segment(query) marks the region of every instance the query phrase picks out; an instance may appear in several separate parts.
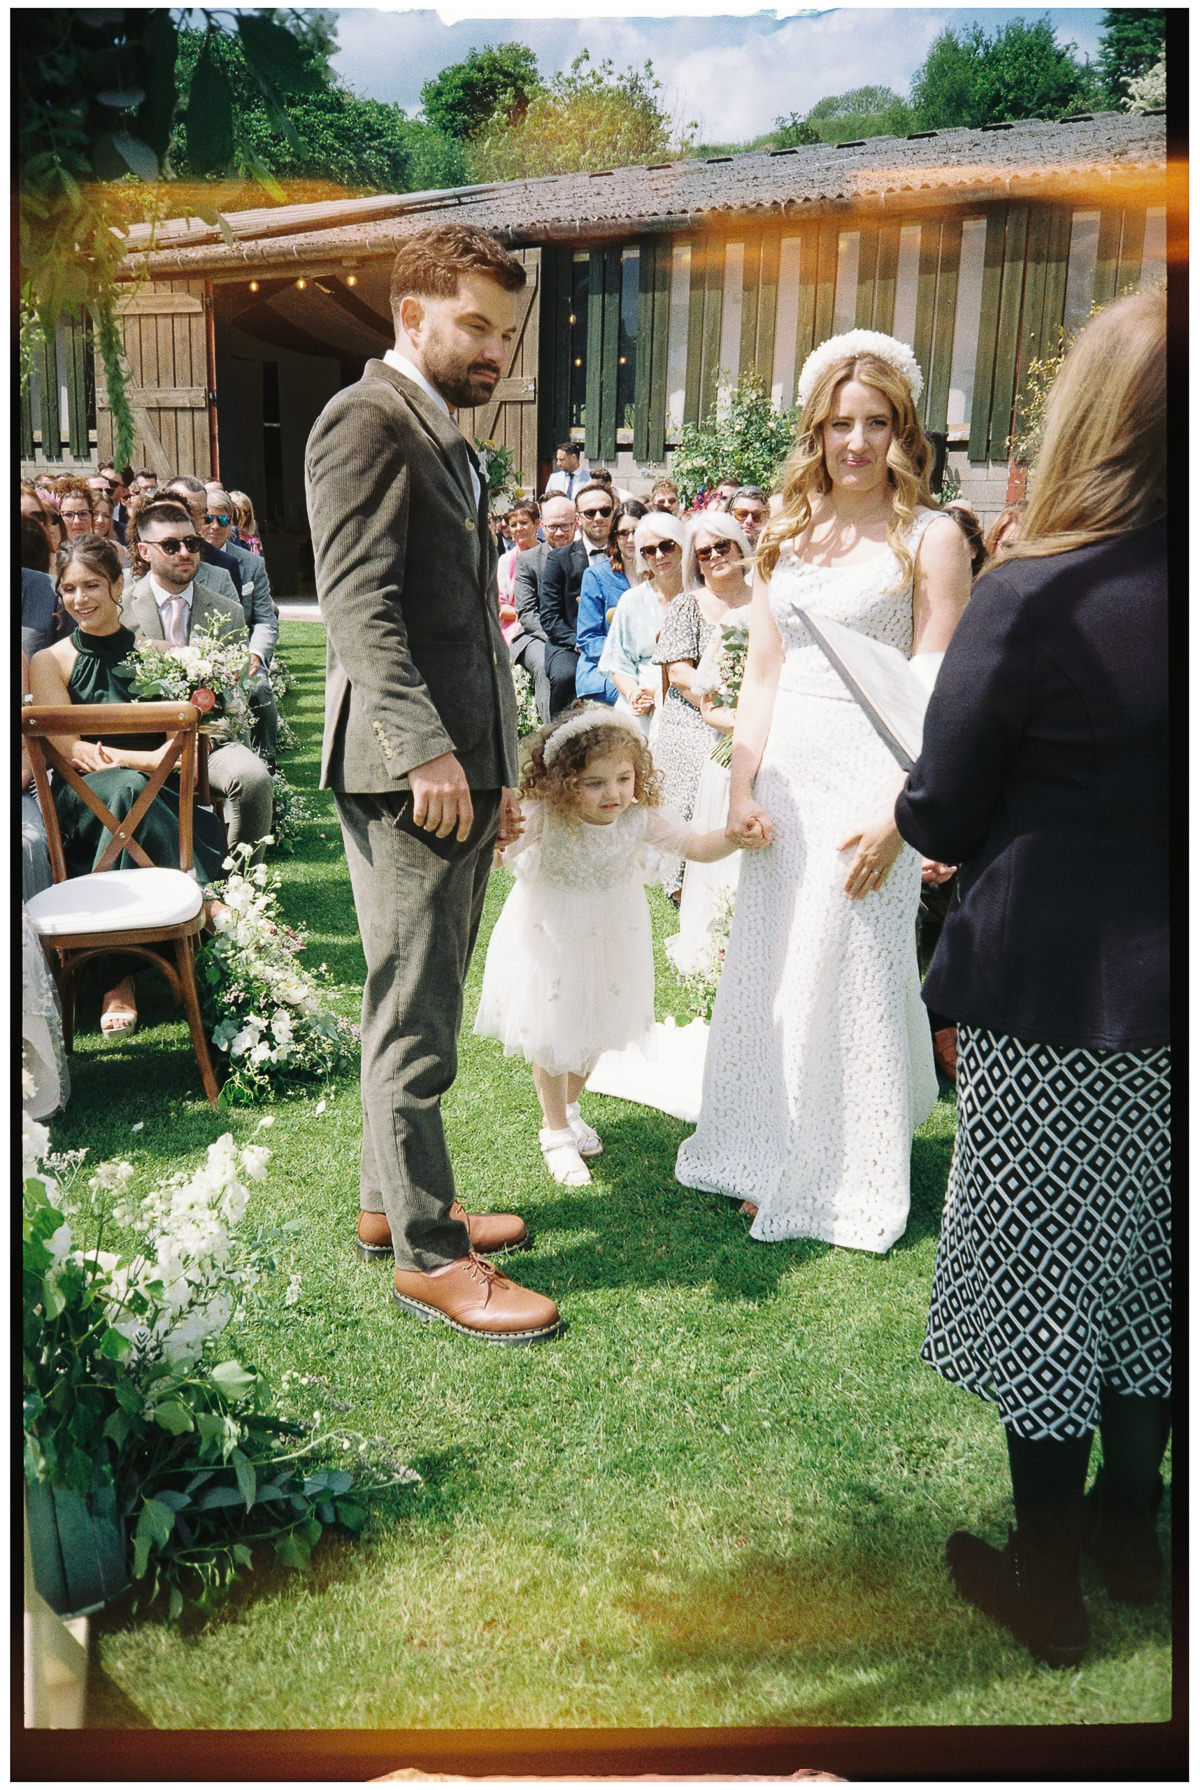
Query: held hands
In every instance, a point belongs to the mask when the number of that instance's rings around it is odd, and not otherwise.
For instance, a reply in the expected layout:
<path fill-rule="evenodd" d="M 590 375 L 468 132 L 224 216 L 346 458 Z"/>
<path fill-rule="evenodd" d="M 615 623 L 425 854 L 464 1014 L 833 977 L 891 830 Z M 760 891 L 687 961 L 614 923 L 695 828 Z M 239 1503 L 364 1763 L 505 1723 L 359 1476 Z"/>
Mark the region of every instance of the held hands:
<path fill-rule="evenodd" d="M 737 847 L 747 850 L 761 849 L 773 842 L 773 824 L 769 815 L 750 797 L 737 798 L 731 795 L 725 830 L 726 836 Z"/>
<path fill-rule="evenodd" d="M 638 686 L 629 699 L 630 705 L 635 714 L 646 714 L 652 712 L 655 705 L 655 698 L 653 690 Z"/>
<path fill-rule="evenodd" d="M 504 848 L 522 835 L 525 824 L 518 797 L 511 791 L 506 789 L 501 792 L 501 802 L 499 827 L 494 847 L 492 862 L 492 870 L 502 868 Z"/>
<path fill-rule="evenodd" d="M 860 899 L 872 891 L 882 887 L 892 866 L 902 849 L 903 839 L 889 816 L 848 837 L 836 849 L 839 853 L 853 849 L 854 855 L 844 886 L 845 892 L 853 899 Z"/>
<path fill-rule="evenodd" d="M 465 776 L 455 753 L 446 753 L 411 770 L 409 779 L 413 796 L 413 820 L 416 825 L 442 839 L 453 833 L 461 844 L 468 836 L 473 820 L 473 804 Z"/>

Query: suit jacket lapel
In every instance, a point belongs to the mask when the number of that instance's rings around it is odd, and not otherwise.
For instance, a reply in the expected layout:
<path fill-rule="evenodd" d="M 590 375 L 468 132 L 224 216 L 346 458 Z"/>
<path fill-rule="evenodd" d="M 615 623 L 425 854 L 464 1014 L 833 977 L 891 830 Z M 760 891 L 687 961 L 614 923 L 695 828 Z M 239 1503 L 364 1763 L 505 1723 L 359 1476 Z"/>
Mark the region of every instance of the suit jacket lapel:
<path fill-rule="evenodd" d="M 475 515 L 477 527 L 479 518 L 472 483 L 468 445 L 460 430 L 415 382 L 396 372 L 383 361 L 370 360 L 363 376 L 380 378 L 390 385 L 400 399 L 409 405 L 441 450 L 444 458 L 461 486 L 469 515 Z M 481 498 L 487 494 L 481 476 Z"/>

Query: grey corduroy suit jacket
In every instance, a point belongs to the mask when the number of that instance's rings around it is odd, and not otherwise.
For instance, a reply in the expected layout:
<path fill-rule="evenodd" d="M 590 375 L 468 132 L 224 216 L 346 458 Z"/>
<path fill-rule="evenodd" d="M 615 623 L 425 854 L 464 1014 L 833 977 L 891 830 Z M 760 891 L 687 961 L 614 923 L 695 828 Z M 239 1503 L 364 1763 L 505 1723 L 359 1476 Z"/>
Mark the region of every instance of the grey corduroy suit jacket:
<path fill-rule="evenodd" d="M 327 627 L 327 674 L 321 786 L 345 793 L 371 795 L 409 790 L 409 771 L 447 752 L 455 752 L 471 789 L 496 790 L 516 783 L 516 711 L 508 654 L 499 623 L 495 547 L 487 525 L 486 490 L 475 503 L 468 445 L 457 427 L 420 388 L 380 360 L 370 360 L 359 383 L 336 394 L 313 426 L 306 457 L 306 483 L 319 604 Z"/>

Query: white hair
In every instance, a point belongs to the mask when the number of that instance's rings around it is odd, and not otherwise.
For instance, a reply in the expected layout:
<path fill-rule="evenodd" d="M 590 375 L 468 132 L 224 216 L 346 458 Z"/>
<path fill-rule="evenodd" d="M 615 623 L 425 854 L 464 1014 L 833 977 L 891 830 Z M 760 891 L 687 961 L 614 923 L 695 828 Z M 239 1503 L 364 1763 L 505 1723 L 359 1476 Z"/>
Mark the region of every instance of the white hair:
<path fill-rule="evenodd" d="M 675 541 L 681 550 L 685 547 L 686 537 L 685 524 L 670 512 L 651 509 L 638 522 L 634 540 L 637 553 L 637 570 L 644 575 L 651 575 L 657 568 L 657 564 L 652 568 L 644 558 L 642 550 L 645 541 L 651 534 L 656 538 L 667 537 Z"/>

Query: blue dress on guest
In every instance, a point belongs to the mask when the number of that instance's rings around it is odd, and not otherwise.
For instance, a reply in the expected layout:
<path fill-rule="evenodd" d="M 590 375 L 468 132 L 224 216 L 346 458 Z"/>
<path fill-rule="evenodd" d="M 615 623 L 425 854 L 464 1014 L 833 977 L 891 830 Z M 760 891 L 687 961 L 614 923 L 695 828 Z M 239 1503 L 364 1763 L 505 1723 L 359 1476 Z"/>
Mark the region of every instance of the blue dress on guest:
<path fill-rule="evenodd" d="M 579 655 L 576 670 L 576 695 L 614 705 L 619 699 L 619 691 L 609 676 L 600 670 L 598 662 L 608 634 L 608 612 L 614 609 L 629 586 L 625 573 L 614 571 L 610 564 L 600 557 L 584 572 L 581 584 L 576 629 L 576 645 Z"/>

